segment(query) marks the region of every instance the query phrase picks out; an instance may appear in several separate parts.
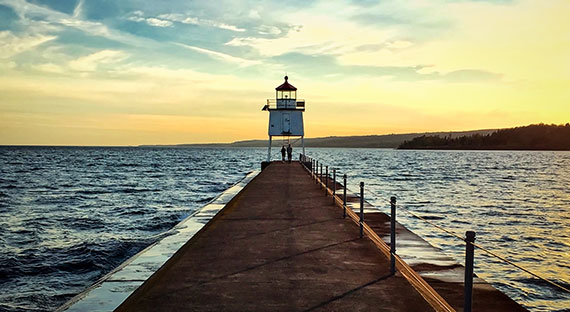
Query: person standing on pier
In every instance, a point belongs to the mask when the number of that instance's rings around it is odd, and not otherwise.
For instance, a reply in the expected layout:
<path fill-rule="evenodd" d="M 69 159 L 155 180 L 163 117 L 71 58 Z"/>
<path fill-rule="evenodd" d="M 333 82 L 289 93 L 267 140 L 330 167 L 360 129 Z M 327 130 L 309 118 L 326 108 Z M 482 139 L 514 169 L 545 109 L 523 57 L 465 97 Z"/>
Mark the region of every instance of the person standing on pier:
<path fill-rule="evenodd" d="M 287 152 L 288 162 L 291 163 L 292 157 L 292 148 L 290 143 L 287 148 Z"/>
<path fill-rule="evenodd" d="M 282 160 L 283 162 L 285 161 L 285 157 L 286 149 L 284 145 L 283 144 L 281 151 L 282 156 Z"/>

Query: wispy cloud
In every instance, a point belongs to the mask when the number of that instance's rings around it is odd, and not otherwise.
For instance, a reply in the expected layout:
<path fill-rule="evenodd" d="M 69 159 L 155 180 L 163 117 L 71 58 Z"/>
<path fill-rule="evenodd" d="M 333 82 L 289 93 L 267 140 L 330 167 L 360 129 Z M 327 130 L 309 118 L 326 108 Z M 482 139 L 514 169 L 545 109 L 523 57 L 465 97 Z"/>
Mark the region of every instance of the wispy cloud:
<path fill-rule="evenodd" d="M 168 27 L 173 25 L 172 21 L 165 19 L 158 18 L 154 17 L 145 17 L 143 12 L 138 10 L 133 12 L 127 17 L 128 20 L 136 22 L 146 22 L 148 25 L 158 27 Z"/>
<path fill-rule="evenodd" d="M 53 36 L 54 33 L 62 32 L 67 27 L 81 31 L 88 35 L 101 37 L 118 42 L 135 46 L 148 46 L 149 39 L 143 38 L 119 31 L 108 26 L 104 23 L 100 21 L 93 21 L 82 18 L 84 7 L 84 1 L 79 1 L 71 14 L 68 14 L 21 0 L 0 0 L 0 3 L 8 6 L 14 10 L 20 18 L 19 24 L 25 33 L 36 35 L 40 34 Z"/>
<path fill-rule="evenodd" d="M 126 59 L 129 56 L 125 52 L 112 50 L 103 50 L 74 60 L 69 63 L 69 67 L 74 70 L 84 72 L 88 72 L 95 71 L 99 65 L 106 64 L 111 64 L 120 62 Z"/>
<path fill-rule="evenodd" d="M 53 23 L 71 27 L 82 30 L 84 32 L 99 36 L 109 36 L 111 31 L 103 24 L 98 22 L 86 21 L 78 18 L 74 15 L 70 15 L 41 6 L 29 3 L 23 0 L 3 0 L 1 1 L 13 8 L 24 22 L 26 25 L 30 20 L 34 20 L 39 17 L 43 20 L 43 24 L 49 23 Z M 76 12 L 78 16 L 81 10 L 81 8 Z"/>
<path fill-rule="evenodd" d="M 80 0 L 77 4 L 75 8 L 74 7 L 73 15 L 71 15 L 75 18 L 81 18 L 82 16 L 83 10 L 84 0 Z"/>
<path fill-rule="evenodd" d="M 201 26 L 215 27 L 216 28 L 238 32 L 244 32 L 245 30 L 244 28 L 240 28 L 236 26 L 217 21 L 195 17 L 187 15 L 175 13 L 169 14 L 162 14 L 157 17 L 169 21 L 177 22 L 185 24 L 191 24 Z"/>
<path fill-rule="evenodd" d="M 261 63 L 260 61 L 250 60 L 234 56 L 220 52 L 207 49 L 194 46 L 187 45 L 179 43 L 176 44 L 187 49 L 201 53 L 209 56 L 213 58 L 227 62 L 238 64 L 240 66 L 247 66 L 256 65 Z"/>
<path fill-rule="evenodd" d="M 443 80 L 450 82 L 459 83 L 482 82 L 497 82 L 501 80 L 503 76 L 502 74 L 482 70 L 466 69 L 462 69 L 447 73 L 442 76 Z"/>
<path fill-rule="evenodd" d="M 23 52 L 34 48 L 39 45 L 57 38 L 56 36 L 42 35 L 30 35 L 18 36 L 14 35 L 11 31 L 0 31 L 0 42 L 2 42 L 2 45 L 0 45 L 0 58 L 9 58 L 13 56 Z"/>
<path fill-rule="evenodd" d="M 136 22 L 145 22 L 146 20 L 146 18 L 144 16 L 144 12 L 137 10 L 138 11 L 133 11 L 130 15 L 126 17 L 127 19 L 128 20 Z"/>
<path fill-rule="evenodd" d="M 168 27 L 172 25 L 173 24 L 171 21 L 159 19 L 157 18 L 147 18 L 146 21 L 149 25 L 159 27 Z"/>
<path fill-rule="evenodd" d="M 45 64 L 41 64 L 33 65 L 33 68 L 39 71 L 49 73 L 58 73 L 56 74 L 64 73 L 65 69 L 61 66 L 56 64 L 50 63 L 43 63 Z"/>
<path fill-rule="evenodd" d="M 185 14 L 175 13 L 170 13 L 160 14 L 156 16 L 147 16 L 143 11 L 138 10 L 130 13 L 126 18 L 131 21 L 138 22 L 145 22 L 149 25 L 159 27 L 168 27 L 173 25 L 173 23 L 177 23 L 200 26 L 206 27 L 210 27 L 237 32 L 244 32 L 246 29 L 233 25 L 209 19 L 201 18 Z"/>

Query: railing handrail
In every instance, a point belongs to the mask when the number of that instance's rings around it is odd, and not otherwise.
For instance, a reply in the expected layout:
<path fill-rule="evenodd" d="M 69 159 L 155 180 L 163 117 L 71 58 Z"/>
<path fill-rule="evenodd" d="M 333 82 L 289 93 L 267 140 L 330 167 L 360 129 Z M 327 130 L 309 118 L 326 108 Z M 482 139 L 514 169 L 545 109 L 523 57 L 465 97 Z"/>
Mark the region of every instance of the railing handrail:
<path fill-rule="evenodd" d="M 303 103 L 306 101 L 303 99 L 292 99 L 294 98 L 288 99 L 276 99 L 272 98 L 274 99 L 267 99 L 267 104 L 270 104 L 277 103 L 277 100 L 294 100 L 298 103 Z"/>
<path fill-rule="evenodd" d="M 401 273 L 429 304 L 438 312 L 455 312 L 455 310 L 416 272 L 404 261 L 398 256 L 394 254 L 390 255 L 390 248 L 370 227 L 363 219 L 363 202 L 361 199 L 360 211 L 360 215 L 358 215 L 350 209 L 346 209 L 346 202 L 334 193 L 325 180 L 326 178 L 328 182 L 329 175 L 323 178 L 322 165 L 317 166 L 317 171 L 314 170 L 313 164 L 318 162 L 305 155 L 301 155 L 301 164 L 311 175 L 319 185 L 319 187 L 324 187 L 326 194 L 333 196 L 335 204 L 342 208 L 344 213 L 350 217 L 352 221 L 359 225 L 360 229 L 360 237 L 364 231 L 372 241 L 385 255 L 394 257 L 397 268 Z M 306 164 L 311 163 L 311 168 L 309 169 Z M 334 186 L 337 181 L 332 181 Z M 320 167 L 320 174 L 318 171 Z M 346 191 L 346 183 L 345 188 Z"/>
<path fill-rule="evenodd" d="M 263 110 L 305 110 L 305 100 L 303 99 L 283 99 L 285 100 L 295 101 L 295 106 L 286 104 L 282 106 L 284 107 L 278 107 L 277 104 L 277 99 L 267 99 L 267 103 Z"/>

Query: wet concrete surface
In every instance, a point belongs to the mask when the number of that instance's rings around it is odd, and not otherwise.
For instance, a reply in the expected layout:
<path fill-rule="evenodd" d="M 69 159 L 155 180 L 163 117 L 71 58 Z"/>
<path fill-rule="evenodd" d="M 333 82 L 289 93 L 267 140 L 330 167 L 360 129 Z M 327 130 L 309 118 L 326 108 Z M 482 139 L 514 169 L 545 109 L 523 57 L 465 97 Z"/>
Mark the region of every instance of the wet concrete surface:
<path fill-rule="evenodd" d="M 55 311 L 114 311 L 124 300 L 165 263 L 187 242 L 197 233 L 259 173 L 255 171 L 250 173 L 240 181 L 223 192 L 210 202 L 182 221 L 172 229 L 161 239 L 126 261 L 83 292 L 79 294 L 60 307 Z"/>
<path fill-rule="evenodd" d="M 403 259 L 433 288 L 457 311 L 462 311 L 464 304 L 464 266 L 460 264 L 426 241 L 398 223 L 396 229 L 396 253 Z M 474 276 L 473 298 L 472 311 L 528 311 L 517 303 L 482 279 Z M 385 242 L 390 243 L 390 217 L 382 212 L 365 213 L 365 221 Z"/>
<path fill-rule="evenodd" d="M 204 311 L 224 310 L 239 311 L 345 311 L 431 311 L 431 307 L 401 275 L 390 276 L 388 259 L 366 238 L 359 238 L 358 228 L 351 220 L 342 218 L 342 213 L 313 181 L 297 162 L 290 164 L 274 162 L 255 178 L 211 221 L 128 298 L 116 311 L 172 311 L 181 310 Z"/>

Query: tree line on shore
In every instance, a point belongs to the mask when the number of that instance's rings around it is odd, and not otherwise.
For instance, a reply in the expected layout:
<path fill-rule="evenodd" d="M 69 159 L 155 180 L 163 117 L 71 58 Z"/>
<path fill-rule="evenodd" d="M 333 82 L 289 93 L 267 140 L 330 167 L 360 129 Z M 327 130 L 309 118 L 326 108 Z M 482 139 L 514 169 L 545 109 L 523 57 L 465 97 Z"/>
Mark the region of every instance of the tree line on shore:
<path fill-rule="evenodd" d="M 468 135 L 454 138 L 445 136 L 433 135 L 425 135 L 414 138 L 399 145 L 398 149 L 465 149 L 486 150 L 486 149 L 497 150 L 570 150 L 570 124 L 560 125 L 549 125 L 540 123 L 532 125 L 505 129 L 500 129 L 487 135 L 479 134 Z"/>

